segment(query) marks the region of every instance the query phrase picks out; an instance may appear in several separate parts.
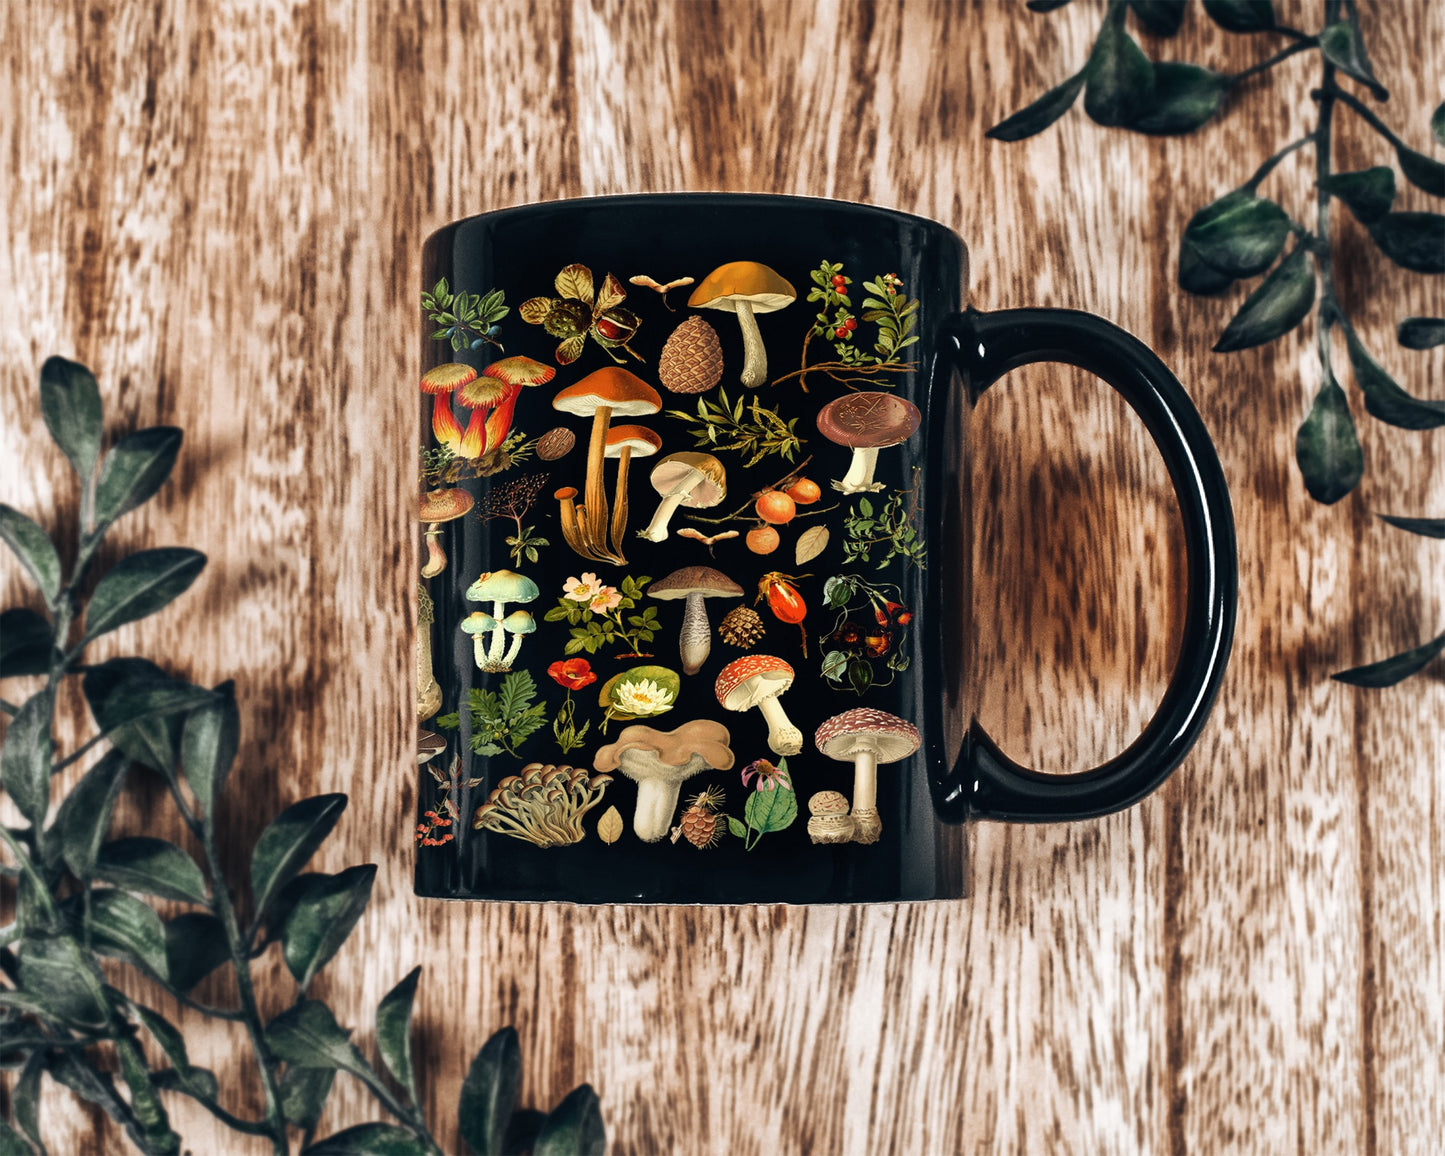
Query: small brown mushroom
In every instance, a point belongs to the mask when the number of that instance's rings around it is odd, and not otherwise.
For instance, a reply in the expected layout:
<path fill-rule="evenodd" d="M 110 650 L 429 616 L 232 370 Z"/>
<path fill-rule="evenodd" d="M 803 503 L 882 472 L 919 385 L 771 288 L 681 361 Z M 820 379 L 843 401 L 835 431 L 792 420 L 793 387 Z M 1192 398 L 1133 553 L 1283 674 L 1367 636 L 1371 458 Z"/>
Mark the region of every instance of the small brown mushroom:
<path fill-rule="evenodd" d="M 619 556 L 623 555 L 625 534 L 628 515 L 627 488 L 631 458 L 636 457 L 651 457 L 661 448 L 662 438 L 653 431 L 640 425 L 631 424 L 611 427 L 607 437 L 605 457 L 618 459 L 618 471 L 615 483 L 611 530 L 612 551 Z"/>
<path fill-rule="evenodd" d="M 677 570 L 653 583 L 648 590 L 649 596 L 661 600 L 686 599 L 679 644 L 684 674 L 691 675 L 701 669 L 710 652 L 711 630 L 703 600 L 710 597 L 737 598 L 744 594 L 741 586 L 717 570 L 704 566 L 689 566 Z"/>
<path fill-rule="evenodd" d="M 792 285 L 768 266 L 753 261 L 738 261 L 722 265 L 707 276 L 692 293 L 688 303 L 691 307 L 723 310 L 737 314 L 744 345 L 744 366 L 739 379 L 745 387 L 757 387 L 765 382 L 767 375 L 766 351 L 753 315 L 781 310 L 796 300 L 796 291 Z"/>
<path fill-rule="evenodd" d="M 854 451 L 850 466 L 843 479 L 832 481 L 833 488 L 847 494 L 883 489 L 882 483 L 873 482 L 878 449 L 900 444 L 916 432 L 922 418 L 917 406 L 903 398 L 877 391 L 863 391 L 845 394 L 828 403 L 817 414 L 817 427 L 824 438 Z"/>
<path fill-rule="evenodd" d="M 441 532 L 439 526 L 463 516 L 474 507 L 474 498 L 464 490 L 455 488 L 432 490 L 421 497 L 419 520 L 425 527 L 425 540 L 429 556 L 421 571 L 423 578 L 432 578 L 441 573 L 447 565 L 447 557 L 438 540 Z"/>

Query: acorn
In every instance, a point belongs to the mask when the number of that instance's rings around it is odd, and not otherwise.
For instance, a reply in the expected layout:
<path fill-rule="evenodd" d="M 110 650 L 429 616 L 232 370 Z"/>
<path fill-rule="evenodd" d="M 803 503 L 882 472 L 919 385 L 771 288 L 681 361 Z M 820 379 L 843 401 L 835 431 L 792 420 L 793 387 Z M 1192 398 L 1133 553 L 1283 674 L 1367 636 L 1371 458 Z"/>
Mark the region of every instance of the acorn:
<path fill-rule="evenodd" d="M 741 649 L 749 649 L 762 639 L 766 629 L 762 618 L 753 610 L 745 606 L 738 606 L 725 615 L 719 625 L 719 633 L 723 640 Z"/>
<path fill-rule="evenodd" d="M 717 333 L 707 321 L 697 316 L 691 316 L 682 322 L 667 340 L 661 353 L 658 365 L 658 377 L 661 384 L 670 391 L 683 394 L 699 394 L 717 385 L 723 373 L 723 357 Z"/>

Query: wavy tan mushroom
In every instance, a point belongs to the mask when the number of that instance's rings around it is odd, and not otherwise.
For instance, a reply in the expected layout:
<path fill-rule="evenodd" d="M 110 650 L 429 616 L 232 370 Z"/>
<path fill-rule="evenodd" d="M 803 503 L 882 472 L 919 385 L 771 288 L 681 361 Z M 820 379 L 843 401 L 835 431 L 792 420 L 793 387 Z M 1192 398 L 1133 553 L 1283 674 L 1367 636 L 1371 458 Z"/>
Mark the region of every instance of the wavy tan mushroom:
<path fill-rule="evenodd" d="M 832 487 L 846 494 L 880 490 L 884 485 L 873 481 L 878 449 L 903 443 L 916 432 L 921 420 L 921 413 L 913 403 L 890 394 L 874 391 L 863 391 L 843 395 L 824 406 L 817 415 L 817 427 L 824 438 L 854 451 L 849 469 L 843 478 L 832 482 Z"/>
<path fill-rule="evenodd" d="M 828 719 L 818 727 L 813 739 L 820 753 L 836 760 L 853 762 L 855 769 L 853 798 L 854 842 L 868 844 L 877 842 L 881 834 L 881 824 L 876 807 L 876 772 L 879 765 L 893 763 L 909 757 L 919 748 L 921 737 L 914 725 L 890 713 L 871 708 L 854 708 Z"/>
<path fill-rule="evenodd" d="M 753 261 L 736 261 L 719 266 L 699 284 L 689 298 L 688 306 L 733 312 L 737 315 L 744 345 L 744 366 L 739 379 L 745 387 L 761 386 L 768 376 L 766 352 L 755 319 L 755 314 L 774 312 L 790 305 L 797 297 L 794 286 L 768 266 Z"/>
<path fill-rule="evenodd" d="M 729 732 L 722 724 L 709 720 L 693 720 L 668 733 L 637 724 L 626 727 L 614 742 L 600 748 L 594 758 L 594 766 L 600 772 L 618 771 L 638 784 L 638 797 L 633 822 L 634 833 L 644 842 L 658 842 L 667 834 L 683 781 L 706 770 L 729 770 L 734 761 Z"/>
<path fill-rule="evenodd" d="M 628 511 L 627 491 L 630 463 L 633 457 L 649 457 L 657 453 L 663 443 L 661 437 L 649 428 L 634 424 L 614 426 L 609 430 L 606 441 L 605 457 L 618 459 L 618 470 L 615 482 L 611 530 L 612 551 L 621 558 L 623 553 Z"/>
<path fill-rule="evenodd" d="M 789 719 L 777 699 L 793 684 L 794 670 L 787 662 L 774 656 L 759 654 L 749 654 L 733 661 L 723 668 L 715 682 L 715 693 L 720 704 L 727 710 L 744 711 L 756 707 L 767 721 L 769 729 L 767 742 L 770 749 L 780 756 L 796 755 L 802 750 L 803 734 Z"/>
<path fill-rule="evenodd" d="M 650 482 L 662 499 L 649 525 L 638 535 L 654 542 L 660 542 L 668 538 L 668 525 L 673 514 L 680 505 L 692 508 L 707 508 L 718 505 L 726 495 L 726 476 L 723 464 L 713 455 L 685 450 L 662 458 L 653 469 Z"/>
<path fill-rule="evenodd" d="M 422 577 L 431 578 L 441 573 L 447 565 L 447 557 L 439 542 L 440 525 L 463 516 L 474 507 L 474 498 L 464 490 L 457 488 L 429 491 L 421 497 L 419 520 L 425 527 L 425 539 L 429 556 L 421 571 Z"/>
<path fill-rule="evenodd" d="M 681 568 L 653 583 L 646 592 L 652 597 L 661 600 L 685 599 L 684 615 L 679 638 L 679 648 L 684 674 L 691 675 L 701 669 L 710 652 L 711 630 L 704 602 L 706 598 L 737 598 L 744 594 L 742 587 L 724 574 L 710 567 L 698 565 Z"/>

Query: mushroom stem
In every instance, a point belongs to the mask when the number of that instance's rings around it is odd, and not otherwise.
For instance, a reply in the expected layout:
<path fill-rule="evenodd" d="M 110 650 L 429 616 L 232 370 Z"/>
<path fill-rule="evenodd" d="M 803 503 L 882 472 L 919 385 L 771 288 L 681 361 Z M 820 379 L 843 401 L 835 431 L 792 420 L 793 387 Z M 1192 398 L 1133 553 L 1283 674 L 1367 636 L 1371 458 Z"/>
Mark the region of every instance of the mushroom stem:
<path fill-rule="evenodd" d="M 762 700 L 758 705 L 758 709 L 768 724 L 769 730 L 767 742 L 770 749 L 780 756 L 796 755 L 801 752 L 803 744 L 803 733 L 792 724 L 779 702 L 776 695 Z"/>
<path fill-rule="evenodd" d="M 692 484 L 666 495 L 660 503 L 649 525 L 643 530 L 638 535 L 653 542 L 661 542 L 669 536 L 668 525 L 673 514 L 697 483 L 695 478 Z"/>
<path fill-rule="evenodd" d="M 433 672 L 431 627 L 435 617 L 431 600 L 424 588 L 419 590 L 418 631 L 416 661 L 417 683 L 417 718 L 419 723 L 431 718 L 441 708 L 442 692 Z"/>
<path fill-rule="evenodd" d="M 514 661 L 518 656 L 524 635 L 519 632 L 514 634 L 511 645 L 508 649 L 502 664 L 501 669 L 510 670 Z"/>
<path fill-rule="evenodd" d="M 660 841 L 667 833 L 680 793 L 680 782 L 666 778 L 653 778 L 638 781 L 638 794 L 633 823 L 634 832 L 642 841 L 650 843 Z"/>
<path fill-rule="evenodd" d="M 567 545 L 580 555 L 584 555 L 582 536 L 575 504 L 576 490 L 570 486 L 556 491 L 555 497 L 560 501 L 560 519 L 563 535 Z"/>
<path fill-rule="evenodd" d="M 440 574 L 446 567 L 448 559 L 439 541 L 440 531 L 439 524 L 431 523 L 426 526 L 425 537 L 428 554 L 427 560 L 421 571 L 422 578 L 431 578 Z"/>
<path fill-rule="evenodd" d="M 492 617 L 497 624 L 492 632 L 490 645 L 487 650 L 487 661 L 482 670 L 495 671 L 507 669 L 509 663 L 502 662 L 502 655 L 505 644 L 506 632 L 501 624 L 504 613 L 505 602 L 499 600 L 493 602 Z M 482 635 L 477 635 L 478 643 Z"/>
<path fill-rule="evenodd" d="M 871 491 L 878 488 L 873 479 L 877 456 L 877 448 L 858 447 L 853 450 L 853 455 L 848 471 L 842 479 L 833 483 L 834 488 L 846 494 Z"/>
<path fill-rule="evenodd" d="M 853 842 L 868 844 L 877 842 L 881 834 L 881 822 L 876 809 L 876 781 L 877 761 L 876 752 L 870 749 L 857 751 L 855 758 L 855 773 L 852 810 L 854 821 Z"/>
<path fill-rule="evenodd" d="M 752 303 L 740 299 L 736 304 L 736 313 L 738 318 L 744 346 L 744 365 L 740 378 L 743 385 L 752 389 L 762 385 L 766 379 L 767 371 L 766 351 L 755 319 Z"/>
<path fill-rule="evenodd" d="M 517 400 L 521 392 L 521 383 L 510 386 L 485 423 L 486 448 L 500 448 L 510 433 Z"/>
<path fill-rule="evenodd" d="M 483 634 L 474 634 L 473 638 L 474 646 L 474 659 L 477 666 L 483 671 L 490 670 L 485 639 Z"/>
<path fill-rule="evenodd" d="M 702 667 L 710 653 L 711 630 L 704 603 L 704 597 L 699 591 L 686 595 L 679 645 L 684 674 L 695 675 Z"/>
<path fill-rule="evenodd" d="M 603 405 L 597 407 L 594 413 L 588 452 L 587 469 L 584 491 L 585 541 L 597 552 L 602 552 L 601 547 L 606 543 L 608 528 L 608 505 L 605 493 L 604 473 L 606 438 L 610 421 L 611 407 Z"/>
<path fill-rule="evenodd" d="M 611 531 L 612 550 L 617 556 L 620 564 L 626 563 L 623 557 L 624 541 L 628 516 L 627 485 L 630 467 L 631 447 L 624 445 L 619 453 L 618 470 L 615 486 Z"/>

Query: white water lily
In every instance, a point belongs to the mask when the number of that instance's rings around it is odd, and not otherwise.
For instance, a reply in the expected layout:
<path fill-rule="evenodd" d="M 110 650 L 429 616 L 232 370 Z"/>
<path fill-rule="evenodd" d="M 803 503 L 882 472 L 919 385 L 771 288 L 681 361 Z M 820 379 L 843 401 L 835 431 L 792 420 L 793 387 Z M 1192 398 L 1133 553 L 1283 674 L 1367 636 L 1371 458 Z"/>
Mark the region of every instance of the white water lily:
<path fill-rule="evenodd" d="M 619 683 L 612 691 L 618 711 L 637 717 L 643 717 L 666 712 L 673 707 L 674 694 L 650 678 L 637 681 Z"/>

